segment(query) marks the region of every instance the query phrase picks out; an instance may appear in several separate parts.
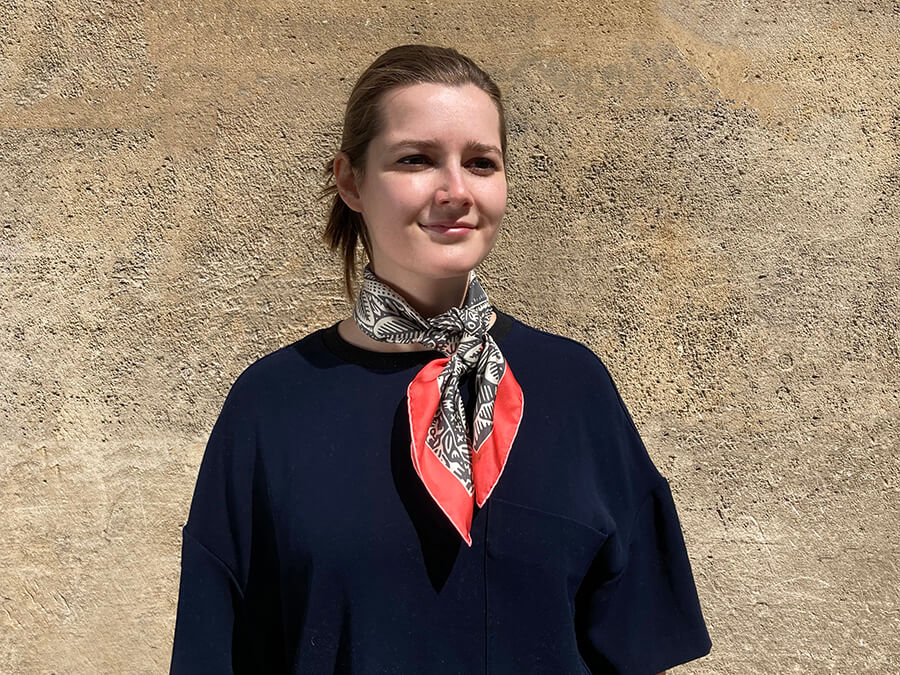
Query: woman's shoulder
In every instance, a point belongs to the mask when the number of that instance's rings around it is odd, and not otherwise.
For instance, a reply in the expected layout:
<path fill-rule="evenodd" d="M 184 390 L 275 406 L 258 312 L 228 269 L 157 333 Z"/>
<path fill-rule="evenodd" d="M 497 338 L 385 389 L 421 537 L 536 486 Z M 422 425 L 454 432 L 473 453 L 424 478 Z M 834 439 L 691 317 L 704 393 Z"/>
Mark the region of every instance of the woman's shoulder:
<path fill-rule="evenodd" d="M 313 331 L 295 341 L 264 352 L 243 368 L 232 383 L 232 390 L 248 396 L 257 396 L 278 391 L 285 384 L 303 379 L 305 370 L 309 370 L 321 357 L 322 349 L 320 335 L 324 327 Z"/>
<path fill-rule="evenodd" d="M 612 476 L 623 476 L 637 469 L 647 480 L 647 485 L 659 480 L 659 475 L 642 443 L 639 433 L 609 369 L 601 358 L 590 346 L 575 338 L 520 323 L 521 327 L 511 331 L 505 348 L 513 373 L 522 386 L 526 400 L 544 410 L 552 409 L 558 412 L 560 407 L 583 422 L 580 428 L 590 435 L 592 447 L 605 449 L 594 456 L 602 464 L 604 472 Z"/>
<path fill-rule="evenodd" d="M 531 366 L 579 375 L 579 379 L 594 375 L 609 379 L 609 373 L 603 361 L 596 351 L 585 343 L 573 337 L 534 326 L 516 317 L 512 317 L 513 328 L 503 346 L 504 353 L 508 353 L 518 361 L 528 362 Z"/>
<path fill-rule="evenodd" d="M 605 411 L 606 415 L 614 413 L 630 423 L 630 416 L 610 370 L 600 355 L 586 343 L 572 337 L 532 326 L 514 318 L 514 325 L 502 347 L 514 374 L 520 381 L 525 380 L 530 384 L 532 390 L 547 392 L 551 395 L 578 402 L 580 408 L 595 411 Z"/>

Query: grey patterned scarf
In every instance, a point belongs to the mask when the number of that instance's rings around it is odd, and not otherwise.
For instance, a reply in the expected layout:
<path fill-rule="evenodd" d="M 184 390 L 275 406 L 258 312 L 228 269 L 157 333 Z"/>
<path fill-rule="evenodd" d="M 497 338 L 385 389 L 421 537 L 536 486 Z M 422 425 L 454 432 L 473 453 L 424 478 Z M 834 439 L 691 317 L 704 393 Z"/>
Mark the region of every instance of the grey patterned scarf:
<path fill-rule="evenodd" d="M 363 270 L 363 282 L 352 316 L 362 332 L 375 340 L 401 344 L 420 343 L 445 354 L 448 358 L 435 360 L 421 371 L 408 389 L 413 458 L 417 471 L 431 494 L 470 545 L 471 508 L 455 502 L 475 499 L 481 507 L 499 478 L 521 417 L 522 395 L 499 347 L 487 329 L 491 314 L 491 305 L 473 269 L 462 306 L 452 308 L 430 319 L 424 318 L 399 294 L 378 279 L 368 263 Z M 477 390 L 470 445 L 463 402 L 459 389 L 460 379 L 472 369 L 476 370 Z M 502 397 L 501 420 L 494 420 L 498 390 Z M 417 442 L 417 427 L 424 433 L 426 423 L 428 431 L 423 444 Z M 432 454 L 456 481 L 435 465 L 428 453 Z M 485 448 L 489 449 L 490 458 L 475 456 Z M 503 428 L 498 432 L 495 422 L 500 422 Z M 479 464 L 484 475 L 478 478 Z M 464 495 L 453 482 L 464 488 Z M 453 513 L 461 509 L 459 518 Z"/>

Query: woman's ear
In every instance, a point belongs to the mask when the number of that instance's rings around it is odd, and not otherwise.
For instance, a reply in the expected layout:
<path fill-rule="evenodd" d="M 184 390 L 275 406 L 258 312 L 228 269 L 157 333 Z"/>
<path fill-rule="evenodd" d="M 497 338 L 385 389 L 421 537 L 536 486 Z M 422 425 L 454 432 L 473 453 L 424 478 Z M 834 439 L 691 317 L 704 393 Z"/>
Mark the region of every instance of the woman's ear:
<path fill-rule="evenodd" d="M 333 172 L 335 177 L 335 181 L 340 197 L 350 209 L 357 212 L 361 212 L 361 201 L 357 184 L 356 176 L 350 163 L 349 156 L 344 152 L 340 152 L 335 157 L 333 165 Z"/>

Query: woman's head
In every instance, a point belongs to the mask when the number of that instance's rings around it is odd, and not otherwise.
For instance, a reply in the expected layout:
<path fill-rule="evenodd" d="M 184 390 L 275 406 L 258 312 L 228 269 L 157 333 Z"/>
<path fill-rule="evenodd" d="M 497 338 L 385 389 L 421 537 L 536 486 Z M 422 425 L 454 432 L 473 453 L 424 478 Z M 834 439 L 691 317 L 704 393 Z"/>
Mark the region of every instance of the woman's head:
<path fill-rule="evenodd" d="M 333 197 L 324 237 L 329 246 L 342 252 L 346 293 L 352 302 L 356 268 L 356 246 L 360 240 L 378 275 L 390 268 L 400 276 L 426 272 L 437 278 L 464 274 L 486 256 L 493 244 L 506 202 L 506 125 L 500 91 L 492 79 L 471 60 L 452 49 L 423 45 L 405 45 L 389 50 L 377 58 L 360 77 L 350 95 L 345 114 L 341 151 L 325 167 L 326 180 L 335 179 L 320 195 Z M 454 234 L 421 226 L 447 221 L 476 226 L 470 231 Z M 396 146 L 402 140 L 435 141 L 431 146 Z"/>

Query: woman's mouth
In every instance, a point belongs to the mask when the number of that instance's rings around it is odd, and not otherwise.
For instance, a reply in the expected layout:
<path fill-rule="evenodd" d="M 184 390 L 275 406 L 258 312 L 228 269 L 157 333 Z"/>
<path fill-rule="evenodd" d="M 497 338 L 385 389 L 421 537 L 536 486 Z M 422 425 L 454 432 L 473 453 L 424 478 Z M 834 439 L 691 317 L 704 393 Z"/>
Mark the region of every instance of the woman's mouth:
<path fill-rule="evenodd" d="M 437 224 L 425 225 L 420 223 L 420 227 L 426 230 L 440 235 L 457 237 L 465 235 L 476 228 L 472 225 L 464 224 L 454 225 L 456 224 Z"/>

